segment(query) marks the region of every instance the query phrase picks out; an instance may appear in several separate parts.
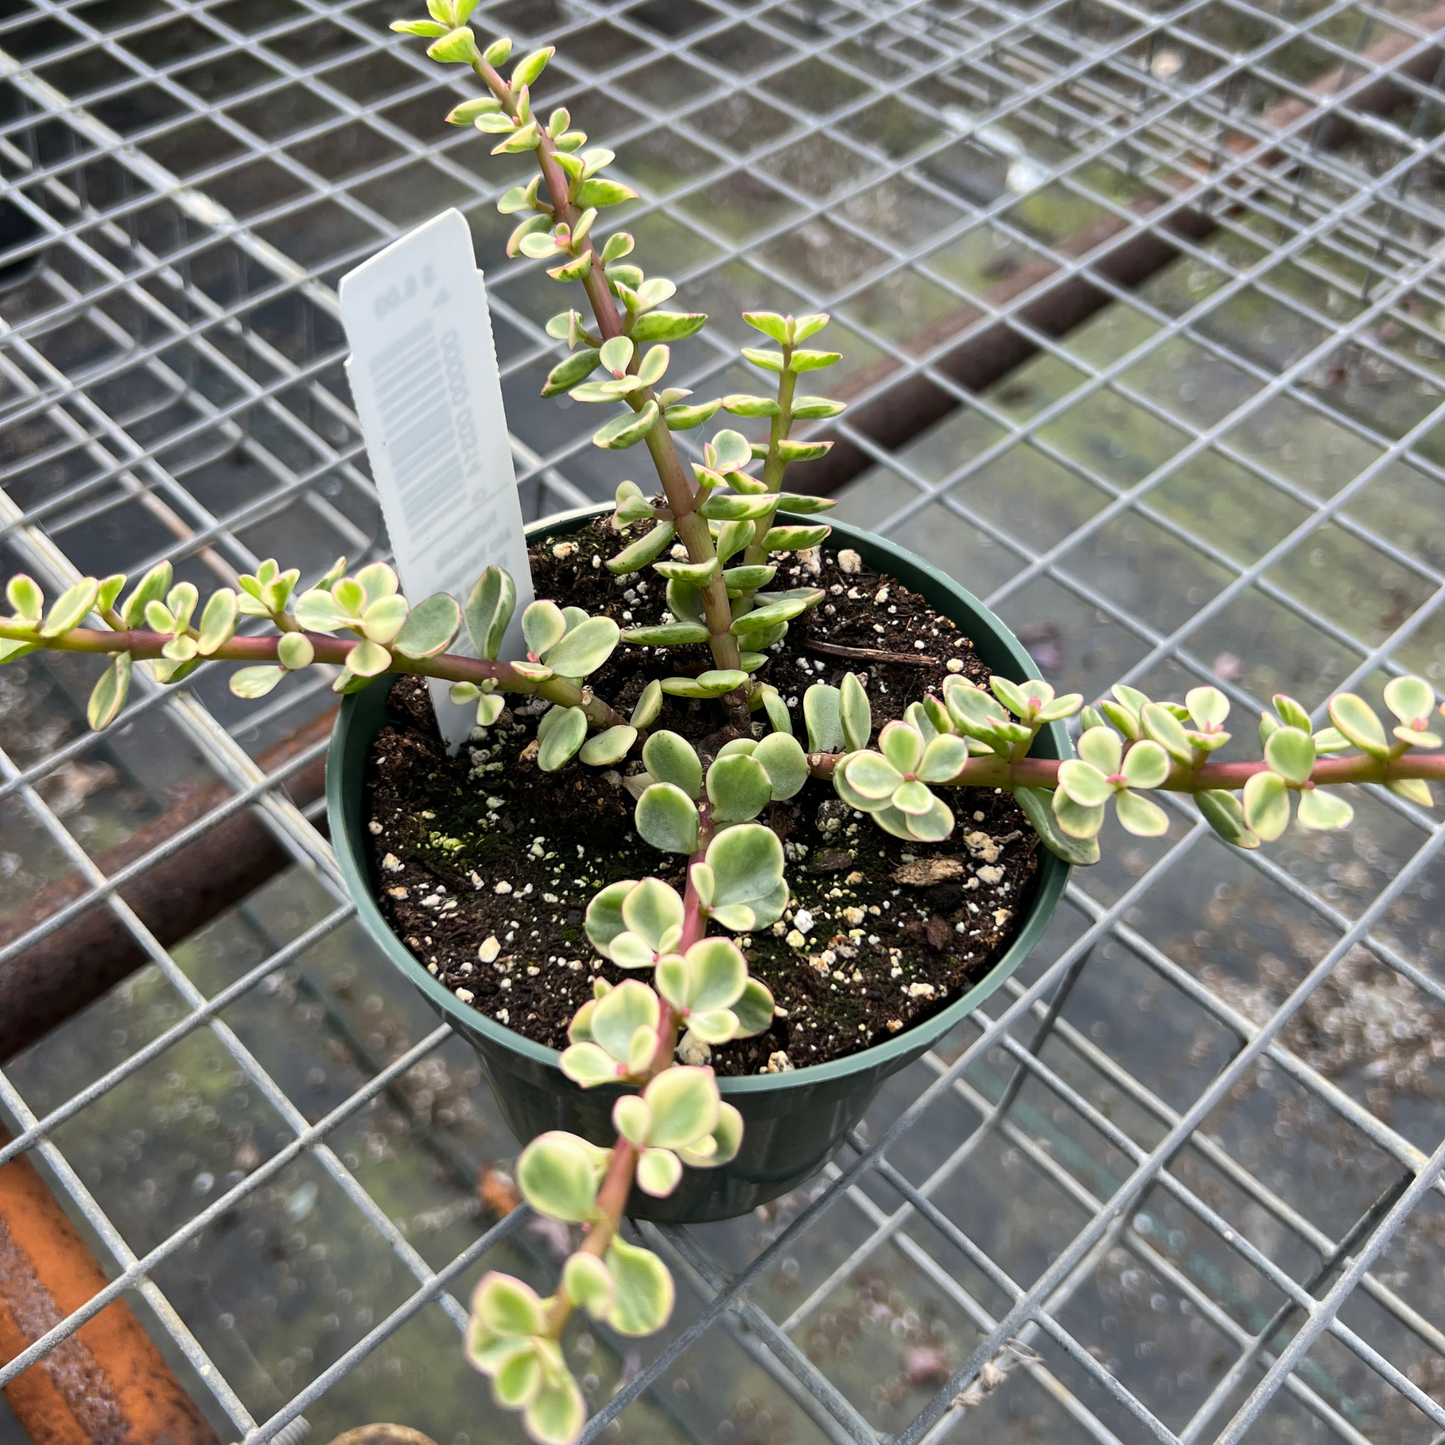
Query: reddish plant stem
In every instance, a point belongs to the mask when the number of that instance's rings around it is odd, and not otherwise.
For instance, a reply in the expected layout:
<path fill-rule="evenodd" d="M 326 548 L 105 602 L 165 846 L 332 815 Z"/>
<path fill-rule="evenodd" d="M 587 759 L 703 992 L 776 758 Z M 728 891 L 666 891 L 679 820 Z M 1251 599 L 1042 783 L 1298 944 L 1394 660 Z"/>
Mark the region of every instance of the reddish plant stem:
<path fill-rule="evenodd" d="M 706 919 L 691 876 L 691 864 L 703 861 L 704 850 L 700 850 L 689 858 L 689 870 L 684 899 L 684 918 L 681 935 L 676 952 L 683 953 L 706 934 Z"/>
<path fill-rule="evenodd" d="M 567 224 L 574 231 L 580 212 L 570 195 L 570 179 L 555 159 L 556 147 L 538 119 L 539 143 L 535 152 L 551 202 L 554 221 Z M 595 254 L 589 234 L 580 244 L 580 250 L 594 253 L 594 261 L 583 282 L 603 341 L 623 334 L 623 325 L 606 282 L 600 257 Z M 485 59 L 479 57 L 472 68 L 513 120 L 517 117 L 517 104 L 510 85 Z"/>
<path fill-rule="evenodd" d="M 592 1228 L 583 1247 L 589 1252 L 601 1257 L 610 1242 L 623 1214 L 639 1152 L 636 1146 L 625 1139 L 619 1138 L 609 1169 L 597 1197 L 597 1205 L 604 1219 Z"/>
<path fill-rule="evenodd" d="M 596 1200 L 598 1214 L 581 1249 L 602 1259 L 619 1227 L 631 1189 L 640 1152 L 636 1146 L 619 1136 Z M 699 803 L 699 847 L 688 859 L 682 932 L 676 951 L 684 952 L 705 935 L 707 919 L 692 878 L 692 865 L 703 862 L 712 834 L 709 802 L 705 799 Z M 673 1064 L 680 1019 L 667 999 L 659 995 L 658 1045 L 640 1082 L 644 1085 Z M 549 1333 L 559 1337 L 573 1307 L 560 1291 L 554 1302 L 547 1321 Z"/>
<path fill-rule="evenodd" d="M 608 1170 L 596 1198 L 598 1217 L 592 1224 L 580 1250 L 601 1259 L 618 1231 L 630 1192 L 640 1151 L 626 1139 L 619 1137 L 614 1147 Z M 548 1332 L 554 1337 L 559 1336 L 572 1310 L 571 1302 L 559 1290 L 547 1319 Z"/>
<path fill-rule="evenodd" d="M 1352 783 L 1379 783 L 1410 779 L 1445 780 L 1445 753 L 1406 753 L 1387 760 L 1379 760 L 1364 754 L 1324 758 L 1315 763 L 1310 780 L 1312 784 L 1330 786 Z M 1049 789 L 1056 787 L 1060 764 L 1057 760 L 1032 757 L 1011 761 L 982 756 L 970 759 L 963 772 L 940 786 L 1013 788 L 1022 786 Z M 1208 790 L 1239 791 L 1253 775 L 1270 770 L 1266 762 L 1206 763 L 1195 769 L 1176 762 L 1160 789 L 1193 793 Z M 830 778 L 842 754 L 814 753 L 808 756 L 810 771 L 815 777 Z"/>
<path fill-rule="evenodd" d="M 677 537 L 686 548 L 691 562 L 704 562 L 716 559 L 716 552 L 707 522 L 696 510 L 700 502 L 700 490 L 687 479 L 665 422 L 659 419 L 645 440 L 668 500 Z M 718 669 L 737 670 L 741 665 L 741 647 L 730 629 L 733 622 L 732 605 L 721 576 L 721 568 L 716 568 L 711 579 L 701 590 L 705 620 L 709 633 L 709 644 Z M 739 704 L 743 726 L 748 716 L 740 689 L 731 709 L 735 726 Z M 680 510 L 674 495 L 685 490 L 687 498 L 686 506 Z"/>
<path fill-rule="evenodd" d="M 582 1249 L 601 1258 L 619 1226 L 633 1181 L 639 1152 L 628 1140 L 618 1137 L 607 1174 L 597 1196 L 598 1220 L 593 1224 Z M 705 935 L 707 919 L 692 878 L 692 865 L 703 862 L 712 834 L 709 802 L 704 799 L 699 804 L 699 846 L 688 859 L 682 931 L 676 950 L 683 953 Z M 673 1064 L 680 1019 L 667 999 L 659 995 L 658 1045 L 640 1081 L 644 1085 Z M 548 1331 L 557 1336 L 571 1313 L 571 1305 L 560 1292 L 548 1317 Z"/>
<path fill-rule="evenodd" d="M 684 953 L 705 935 L 707 920 L 692 877 L 692 865 L 704 862 L 707 849 L 712 837 L 709 802 L 704 798 L 699 804 L 699 844 L 697 850 L 688 858 L 682 930 L 675 952 Z M 681 1020 L 667 999 L 659 995 L 660 1009 L 657 1046 L 644 1078 L 648 1081 L 673 1063 Z"/>
<path fill-rule="evenodd" d="M 626 1139 L 618 1137 L 606 1176 L 597 1196 L 598 1219 L 593 1223 L 581 1250 L 602 1257 L 618 1229 L 632 1185 L 640 1151 Z M 705 935 L 707 919 L 692 878 L 692 865 L 703 862 L 712 836 L 709 801 L 699 801 L 699 846 L 688 859 L 682 931 L 676 950 L 683 953 Z M 639 1083 L 644 1085 L 673 1064 L 680 1020 L 669 1001 L 659 995 L 658 1045 Z M 559 1292 L 548 1318 L 549 1333 L 559 1335 L 571 1312 L 571 1303 Z"/>
<path fill-rule="evenodd" d="M 681 938 L 675 951 L 683 953 L 706 934 L 706 919 L 702 903 L 693 879 L 693 866 L 705 862 L 707 850 L 713 838 L 710 802 L 705 798 L 698 803 L 699 821 L 699 837 L 697 850 L 688 858 L 685 890 L 683 899 L 684 915 Z"/>
<path fill-rule="evenodd" d="M 658 1028 L 658 1043 L 653 1058 L 649 1063 L 642 1081 L 644 1084 L 672 1065 L 677 1045 L 680 1019 L 668 1000 L 659 994 L 660 1010 Z"/>
<path fill-rule="evenodd" d="M 504 692 L 541 695 L 562 706 L 581 706 L 594 726 L 601 728 L 626 723 L 626 718 L 586 689 L 559 678 L 537 680 L 524 677 L 509 663 L 445 654 L 426 659 L 409 659 L 393 652 L 389 673 L 433 677 L 452 682 L 493 682 Z M 48 650 L 101 654 L 129 652 L 135 660 L 161 659 L 163 647 L 172 640 L 172 635 L 134 629 L 111 632 L 77 628 L 61 637 L 40 640 L 18 625 L 0 620 L 0 638 L 39 642 Z M 257 664 L 277 664 L 280 638 L 235 636 L 210 655 L 210 659 Z M 359 639 L 344 639 L 317 632 L 305 632 L 319 662 L 343 665 L 349 652 L 359 645 Z"/>

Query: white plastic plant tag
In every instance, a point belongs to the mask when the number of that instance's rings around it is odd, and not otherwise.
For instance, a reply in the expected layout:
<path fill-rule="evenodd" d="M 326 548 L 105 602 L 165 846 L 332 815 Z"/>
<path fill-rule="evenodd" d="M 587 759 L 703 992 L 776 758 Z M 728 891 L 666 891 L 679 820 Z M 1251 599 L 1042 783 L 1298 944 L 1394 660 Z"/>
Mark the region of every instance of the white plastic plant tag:
<path fill-rule="evenodd" d="M 517 607 L 500 656 L 524 656 L 519 617 L 534 597 L 483 278 L 476 265 L 469 228 L 460 212 L 452 208 L 409 233 L 342 278 L 339 289 L 342 319 L 351 349 L 347 370 L 405 595 L 414 604 L 437 592 L 451 593 L 462 605 L 483 568 L 495 564 L 509 571 L 516 585 Z M 429 684 L 440 728 L 453 752 L 466 738 L 475 719 L 475 704 L 458 707 L 448 700 L 449 684 L 433 679 Z M 464 627 L 451 650 L 474 655 Z"/>

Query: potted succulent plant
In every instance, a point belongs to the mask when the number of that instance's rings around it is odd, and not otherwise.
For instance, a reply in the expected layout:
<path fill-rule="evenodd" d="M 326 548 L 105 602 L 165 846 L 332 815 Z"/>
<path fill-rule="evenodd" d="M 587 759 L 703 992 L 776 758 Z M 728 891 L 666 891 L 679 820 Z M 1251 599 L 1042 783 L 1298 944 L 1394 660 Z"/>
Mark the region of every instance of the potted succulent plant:
<path fill-rule="evenodd" d="M 773 1199 L 808 1177 L 824 1162 L 863 1115 L 882 1082 L 917 1057 L 1001 984 L 1031 950 L 1047 925 L 1066 880 L 1067 864 L 1053 853 L 1034 859 L 1021 839 L 1004 849 L 1035 869 L 1031 894 L 991 955 L 978 951 L 976 964 L 962 969 L 968 980 L 958 989 L 919 1000 L 914 1022 L 892 1034 L 885 1019 L 879 1040 L 861 1036 L 858 1045 L 810 1067 L 804 1043 L 787 1062 L 773 1059 L 770 1071 L 763 1061 L 789 1041 L 776 1037 L 755 1052 L 760 1072 L 719 1077 L 721 1100 L 739 1111 L 745 1126 L 739 1151 L 724 1168 L 690 1173 L 663 1198 L 635 1191 L 628 1213 L 654 1219 L 692 1221 L 731 1217 Z M 496 1016 L 505 1005 L 519 1018 L 514 994 L 494 992 L 481 1013 L 474 999 L 459 998 L 456 993 L 485 997 L 480 968 L 460 976 L 455 969 L 428 963 L 435 955 L 426 947 L 416 948 L 409 922 L 424 918 L 425 897 L 401 919 L 387 894 L 410 892 L 412 905 L 418 903 L 418 876 L 434 876 L 434 866 L 419 871 L 412 860 L 417 851 L 392 842 L 398 836 L 386 811 L 378 807 L 366 784 L 379 736 L 395 723 L 384 688 L 370 688 L 344 704 L 329 759 L 328 776 L 332 838 L 338 858 L 368 928 L 391 958 L 478 1050 L 503 1113 L 519 1138 L 529 1139 L 549 1128 L 563 1127 L 602 1143 L 611 1139 L 610 1110 L 623 1085 L 607 1083 L 580 1089 L 567 1083 L 559 1050 L 515 1031 Z M 810 715 L 799 723 L 806 730 L 811 754 L 790 736 L 785 698 L 775 700 L 782 732 L 765 723 L 702 744 L 708 760 L 745 753 L 779 774 L 769 785 L 764 809 L 812 798 L 811 812 L 819 807 L 815 795 L 834 798 L 831 808 L 841 816 L 834 785 L 821 779 L 793 792 L 811 756 L 820 763 L 830 750 L 867 735 L 872 707 L 857 675 L 848 672 L 838 688 L 815 682 L 799 699 Z M 827 920 L 866 900 L 867 889 L 848 887 L 847 875 L 861 850 L 855 846 L 868 827 L 856 813 L 823 840 L 852 845 L 853 852 L 823 852 L 818 859 L 798 855 L 798 845 L 792 842 L 795 887 L 811 884 L 810 896 L 800 899 L 796 893 L 766 909 L 752 908 L 751 922 L 742 911 L 715 914 L 720 924 L 727 918 L 751 946 L 758 929 L 773 929 L 772 949 L 812 978 L 829 976 L 821 963 L 839 964 L 828 944 L 854 952 Z M 665 837 L 630 789 L 643 791 L 651 779 L 675 781 L 689 797 L 689 812 L 682 814 L 682 843 L 693 843 L 691 816 L 704 806 L 715 835 L 740 825 L 728 822 L 728 768 L 706 770 L 693 742 L 670 772 L 666 749 L 678 746 L 678 733 L 647 724 L 647 710 L 677 701 L 664 687 L 680 685 L 667 675 L 667 654 L 653 653 L 652 666 L 665 675 L 646 684 L 650 694 L 641 713 L 634 707 L 626 726 L 640 729 L 629 750 L 642 770 L 623 780 L 611 768 L 615 808 L 647 831 L 643 837 L 667 846 Z M 840 525 L 832 540 L 859 555 L 861 570 L 886 574 L 895 590 L 906 585 L 932 602 L 975 641 L 978 653 L 1000 678 L 1028 676 L 1028 657 L 1006 631 L 971 595 L 912 556 L 864 533 Z M 530 531 L 545 557 L 555 545 L 596 533 L 597 508 L 536 524 Z M 491 962 L 491 970 L 506 968 L 517 975 L 504 934 L 488 949 L 489 924 L 473 924 L 453 953 Z M 522 889 L 527 876 L 543 887 L 551 865 L 544 850 L 542 856 L 520 871 L 515 858 L 483 879 L 488 892 L 500 879 Z M 1068 754 L 1067 735 L 1053 724 L 1042 728 L 1034 750 L 1051 757 Z M 543 980 L 555 988 L 569 980 L 545 960 L 551 945 L 515 957 L 518 964 L 541 964 Z M 395 845 L 407 861 L 405 870 L 378 875 L 374 859 Z M 441 812 L 446 792 L 459 786 L 455 774 L 443 772 L 431 785 Z M 817 915 L 807 938 L 788 939 L 800 909 Z M 626 864 L 599 857 L 591 861 L 599 879 L 626 870 Z M 903 865 L 895 857 L 883 877 L 912 869 L 928 877 L 933 861 Z M 499 730 L 491 730 L 470 753 L 479 760 L 490 758 Z M 484 898 L 494 916 L 524 909 L 505 898 Z M 874 937 L 883 924 L 857 930 L 858 913 L 841 919 L 843 929 Z M 637 872 L 667 872 L 667 850 Z M 489 795 L 515 781 L 490 774 L 484 790 Z M 840 906 L 815 901 L 836 887 L 847 896 Z M 554 774 L 561 783 L 581 770 L 581 758 Z M 751 768 L 734 768 L 735 777 L 755 780 L 762 798 L 761 779 Z M 962 830 L 992 854 L 977 823 Z M 466 857 L 446 871 L 449 877 L 466 879 Z M 511 749 L 515 753 L 530 734 L 524 722 Z M 599 949 L 607 943 L 594 926 L 586 930 Z M 385 824 L 385 833 L 374 837 L 367 832 L 370 823 Z M 438 819 L 435 831 L 446 839 L 450 825 Z M 779 772 L 783 757 L 794 770 L 790 779 Z M 561 893 L 576 886 L 568 867 Z M 964 940 L 949 927 L 948 935 L 964 953 Z M 768 854 L 776 860 L 784 854 L 768 839 Z M 698 1029 L 684 1053 L 695 1057 Z M 484 778 L 479 775 L 466 791 L 473 797 Z M 432 799 L 423 797 L 412 801 L 412 814 Z M 523 852 L 533 835 L 530 829 L 515 852 Z M 444 767 L 439 757 L 430 753 L 428 766 Z M 908 984 L 900 980 L 898 996 L 907 998 Z M 964 871 L 951 856 L 944 867 Z M 727 1040 L 701 1039 L 713 1049 Z M 874 958 L 883 963 L 885 951 L 880 943 Z M 715 704 L 704 704 L 698 715 L 704 718 Z M 768 733 L 754 744 L 754 729 Z M 552 826 L 547 827 L 548 843 L 556 840 Z M 590 994 L 585 976 L 575 981 Z M 748 805 L 746 800 L 730 809 L 736 813 Z M 626 759 L 618 759 L 611 767 L 627 767 Z M 463 909 L 477 900 L 463 897 Z M 841 979 L 826 985 L 835 992 Z M 605 728 L 593 737 L 607 739 Z M 429 925 L 416 921 L 418 933 Z"/>
<path fill-rule="evenodd" d="M 539 1442 L 573 1441 L 586 1408 L 558 1344 L 571 1311 L 583 1308 L 625 1334 L 649 1334 L 669 1318 L 674 1288 L 662 1262 L 619 1230 L 629 1209 L 664 1218 L 717 1218 L 782 1192 L 819 1165 L 882 1083 L 997 987 L 1039 937 L 1071 866 L 1094 863 L 1108 805 L 1129 833 L 1159 836 L 1170 822 L 1151 792 L 1186 793 L 1227 843 L 1253 849 L 1286 829 L 1347 827 L 1351 806 L 1324 786 L 1374 781 L 1428 807 L 1429 779 L 1445 777 L 1430 685 L 1398 677 L 1383 692 L 1391 723 L 1350 693 L 1331 698 L 1327 728 L 1283 695 L 1261 719 L 1262 761 L 1216 762 L 1230 705 L 1213 686 L 1161 703 L 1123 685 L 1095 707 L 1054 694 L 1001 623 L 952 581 L 877 538 L 809 520 L 832 504 L 783 490 L 785 468 L 827 446 L 792 437 L 794 423 L 836 416 L 839 404 L 797 392 L 798 378 L 839 358 L 806 345 L 828 318 L 747 314 L 768 345 L 742 354 L 775 382 L 771 393 L 699 401 L 664 383 L 672 343 L 699 331 L 707 317 L 662 309 L 673 283 L 643 275 L 627 233 L 593 236 L 602 209 L 633 198 L 560 108 L 542 121 L 529 97 L 552 52 L 536 50 L 502 74 L 510 42 L 475 43 L 466 0 L 428 0 L 429 18 L 392 27 L 430 38 L 433 59 L 470 66 L 486 89 L 448 117 L 497 136 L 497 152 L 534 155 L 539 175 L 503 196 L 499 209 L 522 216 L 507 251 L 547 259 L 554 279 L 584 286 L 591 316 L 567 310 L 547 327 L 569 349 L 543 390 L 612 408 L 593 440 L 603 448 L 647 447 L 662 490 L 623 483 L 607 516 L 583 512 L 531 529 L 538 579 L 559 589 L 524 609 L 525 658 L 498 657 L 516 602 L 512 578 L 488 567 L 468 597 L 407 602 L 384 562 L 348 574 L 344 560 L 298 593 L 299 573 L 270 561 L 205 601 L 164 562 L 128 588 L 126 577 L 87 578 L 50 603 L 27 576 L 9 579 L 0 663 L 42 648 L 108 656 L 88 709 L 96 729 L 119 716 L 136 663 L 175 683 L 208 660 L 242 661 L 232 691 L 260 697 L 292 671 L 330 663 L 345 697 L 328 774 L 333 838 L 363 918 L 389 954 L 474 1043 L 521 1138 L 518 1183 L 532 1207 L 585 1231 L 550 1298 L 495 1272 L 477 1286 L 468 1354 Z M 386 692 L 436 678 L 478 710 L 474 746 L 455 762 L 396 727 Z M 465 913 L 454 882 L 472 846 L 557 888 L 465 872 L 499 930 L 456 947 Z M 685 466 L 672 433 L 706 425 L 718 411 L 769 421 L 765 442 L 724 427 Z M 561 1051 L 547 1046 L 540 1005 L 513 1017 L 504 998 L 577 997 Z M 882 636 L 876 648 L 826 639 L 845 613 Z M 950 983 L 910 977 L 918 962 L 893 936 L 931 950 Z M 551 846 L 559 829 L 606 835 L 572 859 Z M 786 1049 L 773 1036 L 799 978 L 806 983 L 789 1024 Z M 464 627 L 475 657 L 447 651 Z M 844 1039 L 843 1005 L 864 1017 Z M 1081 720 L 1075 758 L 1063 722 Z"/>

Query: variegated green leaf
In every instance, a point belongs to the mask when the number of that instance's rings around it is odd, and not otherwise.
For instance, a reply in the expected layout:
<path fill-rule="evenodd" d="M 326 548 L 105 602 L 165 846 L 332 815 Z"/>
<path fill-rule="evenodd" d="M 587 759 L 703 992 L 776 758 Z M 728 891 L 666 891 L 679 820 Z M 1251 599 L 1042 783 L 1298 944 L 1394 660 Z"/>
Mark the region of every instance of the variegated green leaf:
<path fill-rule="evenodd" d="M 689 854 L 698 847 L 699 823 L 696 807 L 685 792 L 672 784 L 655 784 L 644 791 L 635 808 L 634 818 L 638 833 L 649 845 L 660 850 Z"/>
<path fill-rule="evenodd" d="M 110 725 L 122 709 L 127 697 L 132 671 L 132 659 L 128 651 L 115 656 L 97 682 L 88 701 L 87 716 L 90 727 L 98 731 Z"/>
<path fill-rule="evenodd" d="M 581 707 L 555 708 L 547 715 L 556 719 L 543 738 L 539 728 L 538 766 L 543 773 L 556 771 L 566 764 L 584 743 L 587 733 L 587 715 Z"/>
<path fill-rule="evenodd" d="M 1206 790 L 1195 794 L 1195 800 L 1205 819 L 1218 835 L 1233 846 L 1249 849 L 1259 848 L 1261 840 L 1247 824 L 1242 805 L 1232 792 L 1221 790 Z M 1199 714 L 1193 713 L 1197 720 Z"/>
<path fill-rule="evenodd" d="M 442 592 L 429 597 L 411 609 L 400 631 L 394 639 L 394 649 L 403 655 L 415 659 L 429 658 L 444 652 L 458 634 L 462 624 L 462 613 L 454 598 Z"/>
<path fill-rule="evenodd" d="M 617 1296 L 607 1321 L 622 1335 L 641 1336 L 654 1333 L 665 1325 L 672 1312 L 674 1300 L 674 1289 L 671 1275 L 655 1254 L 615 1236 L 606 1254 L 606 1263 L 616 1284 Z"/>
<path fill-rule="evenodd" d="M 1243 811 L 1246 825 L 1265 842 L 1276 840 L 1288 825 L 1290 814 L 1289 791 L 1283 777 L 1268 771 L 1255 774 L 1249 778 L 1243 791 Z"/>
<path fill-rule="evenodd" d="M 599 1180 L 599 1165 L 605 1166 L 606 1154 L 578 1137 L 560 1130 L 542 1133 L 528 1145 L 518 1160 L 516 1179 L 522 1194 L 533 1208 L 552 1218 L 577 1223 L 588 1222 L 595 1214 L 595 1198 Z"/>
<path fill-rule="evenodd" d="M 60 637 L 77 628 L 94 606 L 99 587 L 98 579 L 84 578 L 67 589 L 53 604 L 44 618 L 39 635 L 47 639 Z"/>
<path fill-rule="evenodd" d="M 469 596 L 464 615 L 469 637 L 479 657 L 490 662 L 496 660 L 515 609 L 516 595 L 515 586 L 509 574 L 498 566 L 488 566 L 481 575 Z"/>
<path fill-rule="evenodd" d="M 650 564 L 672 543 L 675 533 L 675 525 L 671 520 L 659 522 L 639 539 L 605 562 L 606 568 L 615 574 L 620 575 L 637 571 Z M 706 640 L 705 636 L 697 640 Z M 633 640 L 630 635 L 627 640 Z"/>

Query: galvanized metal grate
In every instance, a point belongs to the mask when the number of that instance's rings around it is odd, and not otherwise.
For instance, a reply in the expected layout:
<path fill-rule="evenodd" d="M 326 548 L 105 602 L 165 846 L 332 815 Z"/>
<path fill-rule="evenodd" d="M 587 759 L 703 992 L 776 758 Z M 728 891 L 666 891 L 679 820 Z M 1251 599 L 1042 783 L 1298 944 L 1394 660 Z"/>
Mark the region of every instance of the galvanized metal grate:
<path fill-rule="evenodd" d="M 816 485 L 841 489 L 842 511 L 934 559 L 1004 613 L 1055 682 L 1094 693 L 1119 678 L 1174 692 L 1209 677 L 1247 714 L 1278 688 L 1316 708 L 1341 685 L 1374 693 L 1395 670 L 1445 677 L 1445 452 L 1443 11 L 1414 4 L 925 0 L 921 3 L 548 3 L 485 6 L 481 25 L 559 44 L 547 96 L 608 142 L 646 199 L 628 218 L 642 254 L 714 315 L 713 335 L 680 352 L 695 388 L 743 386 L 729 350 L 743 304 L 834 312 L 851 409 Z M 766 1219 L 646 1234 L 684 1282 L 671 1332 L 640 1350 L 588 1333 L 594 1438 L 730 1440 L 1432 1441 L 1445 1438 L 1443 1012 L 1440 822 L 1390 794 L 1362 791 L 1350 837 L 1290 838 L 1264 856 L 1228 855 L 1183 805 L 1166 840 L 1106 839 L 1105 864 L 1075 879 L 1050 941 L 985 1013 L 888 1087 L 848 1154 Z M 391 980 L 353 922 L 324 838 L 280 788 L 321 746 L 268 773 L 259 748 L 327 705 L 321 681 L 244 712 L 212 674 L 177 696 L 143 690 L 100 744 L 76 730 L 76 677 L 29 663 L 0 701 L 0 882 L 6 907 L 54 879 L 81 879 L 67 908 L 0 951 L 1 967 L 100 897 L 155 966 L 0 1074 L 14 1136 L 0 1160 L 28 1150 L 113 1266 L 113 1285 L 0 1373 L 8 1381 L 119 1293 L 133 1299 L 226 1439 L 274 1440 L 304 1416 L 322 1433 L 391 1415 L 455 1445 L 516 1434 L 458 1358 L 465 1290 L 488 1259 L 548 1281 L 554 1242 L 521 1212 L 479 1221 L 471 1175 L 512 1149 L 464 1050 Z M 0 529 L 6 561 L 58 585 L 87 567 L 139 569 L 167 553 L 208 582 L 277 552 L 309 571 L 386 548 L 343 378 L 335 278 L 401 230 L 454 203 L 472 220 L 491 287 L 519 477 L 534 515 L 607 494 L 626 464 L 590 448 L 583 418 L 533 400 L 550 351 L 540 323 L 555 306 L 534 263 L 502 264 L 493 199 L 512 177 L 441 122 L 447 85 L 386 27 L 398 4 L 9 0 L 0 19 Z M 125 885 L 241 809 L 255 810 L 297 866 L 194 939 L 167 951 L 120 894 Z M 94 857 L 157 810 L 177 777 L 224 781 L 230 800 L 108 878 Z"/>

